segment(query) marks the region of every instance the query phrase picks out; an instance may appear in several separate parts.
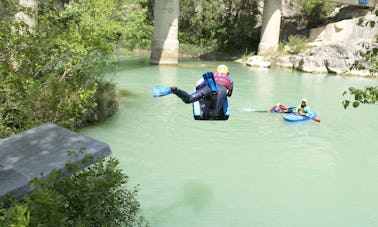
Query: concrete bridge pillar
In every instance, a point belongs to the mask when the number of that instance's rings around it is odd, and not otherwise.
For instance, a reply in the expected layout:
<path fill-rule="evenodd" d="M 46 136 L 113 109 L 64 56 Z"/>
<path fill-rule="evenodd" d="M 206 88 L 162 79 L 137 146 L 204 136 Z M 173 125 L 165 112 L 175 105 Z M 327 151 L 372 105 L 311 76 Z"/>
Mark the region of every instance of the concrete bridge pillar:
<path fill-rule="evenodd" d="M 155 20 L 152 42 L 150 64 L 178 64 L 179 43 L 178 38 L 178 28 L 179 6 L 179 0 L 155 0 L 154 11 L 154 22 Z"/>
<path fill-rule="evenodd" d="M 264 4 L 261 34 L 260 43 L 258 48 L 258 52 L 257 54 L 262 56 L 267 55 L 278 49 L 279 36 L 280 32 L 281 18 L 281 14 L 282 0 L 264 0 Z"/>

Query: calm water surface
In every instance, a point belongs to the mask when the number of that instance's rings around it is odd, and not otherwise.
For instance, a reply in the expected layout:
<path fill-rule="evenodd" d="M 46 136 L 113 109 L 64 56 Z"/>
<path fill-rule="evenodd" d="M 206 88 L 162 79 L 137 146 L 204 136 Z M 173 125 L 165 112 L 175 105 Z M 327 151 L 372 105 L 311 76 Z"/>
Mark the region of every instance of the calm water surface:
<path fill-rule="evenodd" d="M 151 66 L 148 59 L 138 58 L 125 58 L 121 68 L 113 78 L 118 86 L 129 94 L 120 100 L 120 111 L 111 119 L 100 125 L 83 129 L 81 133 L 108 143 L 130 180 L 131 186 L 139 185 L 140 190 L 138 196 L 144 214 L 152 226 L 345 226 L 378 226 L 378 130 L 377 105 L 362 106 L 357 109 L 344 110 L 341 103 L 343 99 L 342 92 L 351 86 L 362 88 L 367 85 L 376 85 L 376 80 L 332 75 L 318 75 L 296 72 L 252 69 L 236 63 L 226 62 L 235 82 L 233 96 L 229 99 L 230 119 L 226 121 L 194 121 L 191 104 L 185 104 L 174 95 L 157 98 L 151 96 L 152 87 L 156 85 L 174 85 L 191 92 L 195 82 L 204 72 L 214 70 L 220 62 L 182 62 L 177 66 Z M 267 110 L 278 102 L 288 106 L 298 104 L 303 97 L 308 99 L 312 110 L 318 112 L 319 123 L 312 121 L 296 123 L 285 122 L 280 114 L 252 112 L 255 110 Z"/>

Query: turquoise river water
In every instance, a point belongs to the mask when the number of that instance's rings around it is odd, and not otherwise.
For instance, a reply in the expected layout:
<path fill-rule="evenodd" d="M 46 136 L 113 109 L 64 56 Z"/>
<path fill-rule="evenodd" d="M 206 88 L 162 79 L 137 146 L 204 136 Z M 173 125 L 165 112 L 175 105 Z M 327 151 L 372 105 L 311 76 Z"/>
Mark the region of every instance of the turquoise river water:
<path fill-rule="evenodd" d="M 327 75 L 306 74 L 298 72 L 254 69 L 232 62 L 200 61 L 183 61 L 177 66 L 158 66 L 149 64 L 149 58 L 123 58 L 120 69 L 111 79 L 128 94 L 120 99 L 120 111 L 115 116 L 103 123 L 83 129 L 82 133 L 107 143 L 121 163 L 121 167 L 130 178 L 130 185 L 139 187 L 138 197 L 144 215 L 152 226 L 241 226 L 333 226 L 378 226 L 378 121 L 376 105 L 363 105 L 356 109 L 342 107 L 343 92 L 351 86 L 362 88 L 368 85 L 376 85 L 376 79 Z M 197 121 L 193 119 L 192 106 L 184 103 L 174 95 L 152 98 L 152 87 L 156 85 L 176 85 L 183 90 L 192 91 L 195 83 L 205 71 L 212 71 L 221 63 L 228 64 L 234 83 L 234 93 L 229 100 L 230 118 L 226 121 Z M 320 123 L 313 121 L 292 123 L 282 120 L 283 114 L 254 112 L 256 110 L 268 110 L 278 102 L 288 106 L 299 104 L 302 98 L 307 98 L 312 111 L 317 112 Z"/>

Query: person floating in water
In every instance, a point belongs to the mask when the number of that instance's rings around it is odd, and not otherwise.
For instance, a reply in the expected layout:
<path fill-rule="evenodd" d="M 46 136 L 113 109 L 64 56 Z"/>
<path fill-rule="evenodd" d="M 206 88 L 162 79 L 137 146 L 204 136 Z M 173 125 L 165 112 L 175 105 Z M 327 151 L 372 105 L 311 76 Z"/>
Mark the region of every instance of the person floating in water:
<path fill-rule="evenodd" d="M 288 108 L 285 106 L 279 103 L 277 103 L 275 107 L 274 105 L 269 111 L 270 112 L 275 112 L 286 113 L 290 113 L 292 112 L 292 108 L 290 108 L 292 107 Z"/>
<path fill-rule="evenodd" d="M 214 72 L 207 72 L 203 74 L 203 79 L 199 80 L 197 83 L 195 92 L 191 94 L 174 86 L 175 87 L 171 87 L 171 92 L 180 98 L 185 104 L 193 103 L 197 101 L 206 101 L 206 107 L 204 111 L 206 116 L 203 118 L 213 118 L 215 119 L 224 117 L 224 109 L 223 107 L 226 100 L 227 102 L 227 97 L 231 97 L 233 90 L 233 81 L 230 75 L 229 70 L 227 66 L 222 64 L 218 66 Z"/>

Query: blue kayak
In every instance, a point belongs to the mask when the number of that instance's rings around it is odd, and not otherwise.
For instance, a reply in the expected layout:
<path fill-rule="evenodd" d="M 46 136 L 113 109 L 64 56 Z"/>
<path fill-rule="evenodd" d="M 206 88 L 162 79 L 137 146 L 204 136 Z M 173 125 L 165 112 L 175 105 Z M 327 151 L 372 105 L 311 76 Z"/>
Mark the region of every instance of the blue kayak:
<path fill-rule="evenodd" d="M 287 121 L 291 122 L 306 121 L 316 117 L 317 115 L 317 113 L 315 112 L 313 113 L 311 113 L 313 114 L 307 117 L 307 116 L 300 115 L 293 113 L 287 114 L 283 116 L 283 119 Z"/>

